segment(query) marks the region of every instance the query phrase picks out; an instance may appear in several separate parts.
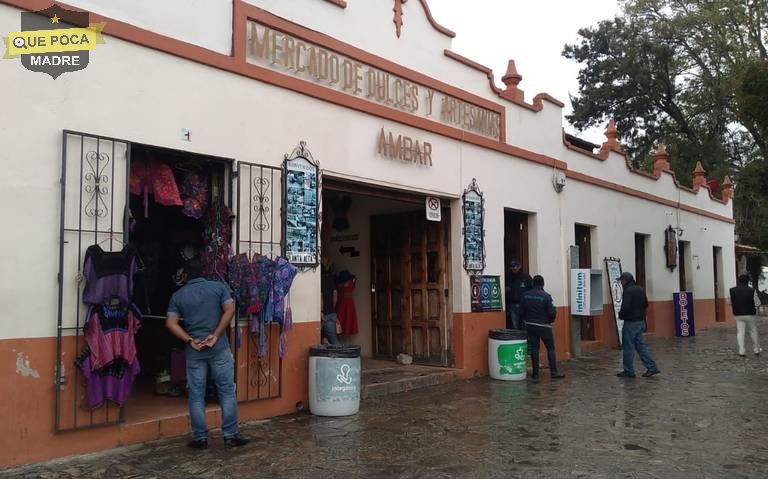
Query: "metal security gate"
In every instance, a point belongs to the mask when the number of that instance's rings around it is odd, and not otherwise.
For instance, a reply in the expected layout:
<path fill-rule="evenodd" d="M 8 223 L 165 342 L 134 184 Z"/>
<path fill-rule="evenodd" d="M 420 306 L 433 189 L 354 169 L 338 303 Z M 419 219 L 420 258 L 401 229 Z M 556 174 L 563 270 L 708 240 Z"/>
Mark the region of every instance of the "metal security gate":
<path fill-rule="evenodd" d="M 237 203 L 235 237 L 235 250 L 237 254 L 246 253 L 250 259 L 255 255 L 265 255 L 273 259 L 282 254 L 282 168 L 276 167 L 238 162 L 235 177 L 235 197 Z M 239 341 L 235 340 L 234 351 L 236 368 L 237 398 L 241 402 L 281 397 L 282 390 L 282 360 L 278 354 L 280 330 L 278 324 L 271 324 L 266 328 L 265 349 L 260 355 L 258 344 L 258 333 L 251 332 L 249 317 L 238 317 L 236 323 L 239 333 Z"/>
<path fill-rule="evenodd" d="M 82 331 L 86 310 L 81 300 L 83 285 L 82 267 L 86 248 L 97 243 L 105 250 L 120 250 L 127 239 L 128 176 L 130 156 L 130 143 L 122 140 L 64 130 L 62 143 L 61 198 L 59 252 L 56 387 L 56 411 L 55 428 L 57 432 L 113 424 L 123 421 L 123 409 L 109 402 L 92 411 L 88 406 L 85 381 L 82 373 L 74 364 L 86 343 Z"/>

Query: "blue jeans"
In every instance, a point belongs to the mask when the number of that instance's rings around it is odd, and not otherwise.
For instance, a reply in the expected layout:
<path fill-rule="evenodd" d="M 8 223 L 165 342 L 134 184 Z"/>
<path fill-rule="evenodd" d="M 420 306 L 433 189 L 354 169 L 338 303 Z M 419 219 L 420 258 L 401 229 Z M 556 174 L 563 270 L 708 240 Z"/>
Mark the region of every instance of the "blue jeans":
<path fill-rule="evenodd" d="M 644 321 L 624 321 L 622 332 L 623 365 L 624 371 L 634 374 L 634 354 L 636 349 L 642 362 L 649 371 L 658 371 L 657 366 L 652 357 L 644 340 L 643 334 L 644 330 Z"/>
<path fill-rule="evenodd" d="M 324 315 L 321 323 L 321 336 L 327 339 L 329 344 L 335 345 L 340 344 L 340 342 L 337 336 L 336 331 L 337 317 L 336 313 L 330 313 Z"/>
<path fill-rule="evenodd" d="M 219 353 L 209 358 L 200 359 L 187 357 L 186 363 L 189 394 L 188 401 L 194 439 L 207 439 L 208 433 L 205 418 L 205 400 L 207 377 L 209 370 L 218 392 L 222 418 L 222 430 L 225 440 L 238 434 L 238 417 L 234 378 L 234 363 L 232 354 L 229 347 L 223 349 Z"/>

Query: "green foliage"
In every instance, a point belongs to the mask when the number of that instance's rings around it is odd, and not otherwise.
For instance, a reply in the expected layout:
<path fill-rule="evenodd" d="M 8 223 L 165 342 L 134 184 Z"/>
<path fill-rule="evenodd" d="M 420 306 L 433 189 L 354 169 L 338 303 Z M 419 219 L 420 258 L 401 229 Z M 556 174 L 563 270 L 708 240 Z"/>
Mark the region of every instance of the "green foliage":
<path fill-rule="evenodd" d="M 768 157 L 768 56 L 765 46 L 768 36 L 768 0 L 624 0 L 620 15 L 579 31 L 580 41 L 564 47 L 563 55 L 581 64 L 578 95 L 571 98 L 574 110 L 567 120 L 579 129 L 605 124 L 610 117 L 616 120 L 623 145 L 636 165 L 649 168 L 653 161 L 653 152 L 658 143 L 666 143 L 672 166 L 681 182 L 690 186 L 693 168 L 701 160 L 709 178 L 721 179 L 726 175 L 732 176 L 735 185 L 737 230 L 744 241 L 768 248 L 768 194 L 766 166 Z"/>

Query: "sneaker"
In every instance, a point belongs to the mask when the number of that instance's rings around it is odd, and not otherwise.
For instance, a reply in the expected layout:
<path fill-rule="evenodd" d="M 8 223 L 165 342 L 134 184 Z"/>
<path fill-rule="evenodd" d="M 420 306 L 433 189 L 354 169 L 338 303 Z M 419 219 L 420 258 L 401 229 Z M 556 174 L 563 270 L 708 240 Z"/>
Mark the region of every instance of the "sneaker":
<path fill-rule="evenodd" d="M 642 374 L 643 377 L 648 378 L 660 373 L 660 370 L 647 370 L 646 372 Z"/>
<path fill-rule="evenodd" d="M 759 357 L 761 352 L 762 352 L 762 348 L 761 348 L 754 352 L 755 357 L 756 356 Z"/>
<path fill-rule="evenodd" d="M 634 378 L 636 377 L 635 373 L 631 373 L 626 371 L 622 371 L 622 372 L 616 374 L 617 377 L 624 378 Z"/>
<path fill-rule="evenodd" d="M 249 443 L 251 439 L 243 437 L 239 434 L 237 434 L 229 438 L 224 438 L 224 445 L 227 447 L 238 447 L 243 446 Z"/>
<path fill-rule="evenodd" d="M 552 371 L 550 375 L 551 379 L 561 379 L 565 377 L 565 374 L 561 372 L 556 371 Z"/>
<path fill-rule="evenodd" d="M 740 353 L 739 356 L 742 358 L 746 358 L 746 354 L 744 353 L 745 354 Z"/>
<path fill-rule="evenodd" d="M 207 439 L 197 439 L 193 440 L 188 443 L 188 447 L 199 450 L 206 449 L 207 449 L 208 445 L 208 443 Z"/>

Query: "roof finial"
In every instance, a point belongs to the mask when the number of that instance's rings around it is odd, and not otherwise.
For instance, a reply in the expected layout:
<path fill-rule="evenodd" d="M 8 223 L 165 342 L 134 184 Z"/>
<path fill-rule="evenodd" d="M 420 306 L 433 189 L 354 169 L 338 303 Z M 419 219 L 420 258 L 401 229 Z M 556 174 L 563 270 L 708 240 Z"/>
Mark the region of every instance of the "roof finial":
<path fill-rule="evenodd" d="M 670 163 L 668 161 L 668 155 L 666 149 L 665 144 L 659 143 L 657 149 L 653 166 L 653 173 L 656 177 L 660 176 L 662 171 L 671 171 Z"/>
<path fill-rule="evenodd" d="M 707 183 L 705 175 L 706 173 L 701 162 L 702 161 L 697 161 L 697 163 L 693 173 L 693 188 L 697 190 L 703 185 Z"/>
<path fill-rule="evenodd" d="M 524 77 L 518 73 L 514 60 L 510 59 L 508 63 L 507 71 L 501 80 L 506 86 L 503 96 L 514 101 L 524 101 L 524 92 L 517 87 Z"/>

